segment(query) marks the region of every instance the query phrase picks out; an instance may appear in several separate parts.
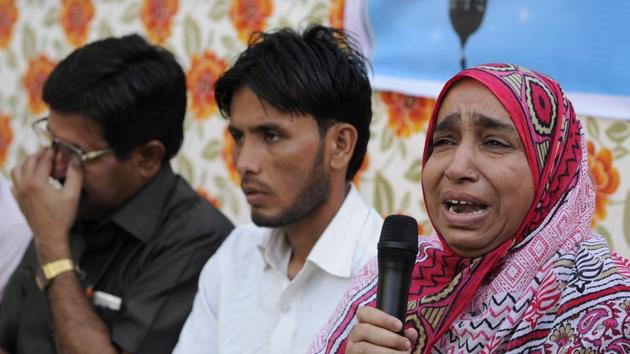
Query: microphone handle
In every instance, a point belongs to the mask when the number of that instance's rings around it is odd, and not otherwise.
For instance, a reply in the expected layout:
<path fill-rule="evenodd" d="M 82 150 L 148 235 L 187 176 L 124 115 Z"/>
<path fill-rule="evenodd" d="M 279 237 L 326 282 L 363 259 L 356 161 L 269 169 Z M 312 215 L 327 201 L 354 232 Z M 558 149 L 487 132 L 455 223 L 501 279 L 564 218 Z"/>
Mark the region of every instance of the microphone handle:
<path fill-rule="evenodd" d="M 388 260 L 379 260 L 379 272 L 377 290 L 377 308 L 399 319 L 404 324 L 406 320 L 409 285 L 410 285 L 411 275 L 413 266 L 413 262 L 411 263 Z M 399 334 L 403 334 L 402 328 Z"/>

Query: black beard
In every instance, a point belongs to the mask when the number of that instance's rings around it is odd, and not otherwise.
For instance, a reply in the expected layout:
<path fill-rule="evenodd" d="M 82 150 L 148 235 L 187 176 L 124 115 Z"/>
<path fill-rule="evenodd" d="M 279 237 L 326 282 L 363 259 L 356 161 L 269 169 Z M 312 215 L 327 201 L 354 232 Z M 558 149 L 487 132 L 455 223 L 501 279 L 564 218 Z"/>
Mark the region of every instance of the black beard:
<path fill-rule="evenodd" d="M 330 190 L 330 177 L 323 165 L 323 151 L 324 144 L 321 144 L 314 164 L 311 170 L 310 178 L 308 182 L 297 196 L 291 205 L 280 212 L 279 214 L 271 216 L 260 215 L 253 211 L 251 216 L 253 221 L 257 226 L 266 227 L 280 227 L 290 225 L 307 217 L 323 205 L 329 196 Z"/>

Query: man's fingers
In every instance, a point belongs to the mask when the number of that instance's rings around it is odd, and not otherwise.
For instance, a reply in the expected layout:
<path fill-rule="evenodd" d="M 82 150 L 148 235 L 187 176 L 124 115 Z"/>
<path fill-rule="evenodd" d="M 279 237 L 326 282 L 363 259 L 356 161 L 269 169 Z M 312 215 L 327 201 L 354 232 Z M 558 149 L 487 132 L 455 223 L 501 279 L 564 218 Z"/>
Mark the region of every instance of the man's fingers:
<path fill-rule="evenodd" d="M 42 148 L 35 153 L 27 157 L 21 165 L 22 167 L 22 172 L 23 176 L 27 178 L 33 175 L 40 159 L 45 154 L 48 149 Z"/>
<path fill-rule="evenodd" d="M 381 310 L 371 307 L 361 307 L 357 312 L 357 318 L 358 322 L 363 323 L 367 323 L 390 330 L 391 331 L 397 332 L 401 330 L 403 325 L 400 320 L 395 317 L 388 314 Z"/>
<path fill-rule="evenodd" d="M 28 180 L 31 175 L 32 177 L 32 174 L 34 170 L 36 165 L 37 159 L 36 155 L 30 155 L 25 158 L 23 162 L 19 164 L 16 168 L 18 171 L 20 181 Z"/>
<path fill-rule="evenodd" d="M 22 173 L 21 170 L 21 165 L 18 165 L 12 169 L 10 174 L 13 182 L 13 185 L 12 190 L 14 190 L 14 194 L 16 197 L 17 189 L 19 188 L 21 180 Z"/>
<path fill-rule="evenodd" d="M 46 149 L 39 152 L 34 157 L 38 158 L 34 172 L 34 175 L 37 181 L 48 181 L 48 177 L 50 176 L 54 157 L 55 153 L 53 149 Z"/>
<path fill-rule="evenodd" d="M 31 177 L 35 170 L 41 157 L 44 155 L 47 149 L 39 149 L 36 153 L 26 157 L 26 158 L 11 171 L 11 177 L 14 185 L 17 191 L 20 191 L 27 182 L 31 180 L 30 176 Z"/>
<path fill-rule="evenodd" d="M 66 178 L 62 189 L 62 193 L 69 197 L 78 197 L 82 184 L 82 180 L 83 176 L 80 164 L 77 158 L 73 157 L 67 167 Z"/>
<path fill-rule="evenodd" d="M 35 156 L 37 160 L 39 160 L 49 151 L 54 151 L 52 148 L 48 147 L 49 148 L 43 147 L 39 149 L 32 155 Z"/>

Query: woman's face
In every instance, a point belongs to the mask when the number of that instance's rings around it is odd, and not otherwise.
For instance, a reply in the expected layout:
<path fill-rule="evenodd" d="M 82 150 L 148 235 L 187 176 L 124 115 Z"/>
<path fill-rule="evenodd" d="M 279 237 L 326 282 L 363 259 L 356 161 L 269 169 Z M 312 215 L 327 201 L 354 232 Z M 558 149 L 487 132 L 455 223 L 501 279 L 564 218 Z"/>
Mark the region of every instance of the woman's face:
<path fill-rule="evenodd" d="M 442 102 L 432 138 L 432 152 L 423 169 L 422 182 L 428 212 L 434 225 L 451 248 L 458 254 L 465 257 L 475 257 L 483 255 L 496 248 L 507 239 L 514 236 L 532 203 L 534 193 L 533 182 L 524 147 L 516 128 L 502 104 L 485 86 L 471 79 L 462 79 L 451 88 Z"/>

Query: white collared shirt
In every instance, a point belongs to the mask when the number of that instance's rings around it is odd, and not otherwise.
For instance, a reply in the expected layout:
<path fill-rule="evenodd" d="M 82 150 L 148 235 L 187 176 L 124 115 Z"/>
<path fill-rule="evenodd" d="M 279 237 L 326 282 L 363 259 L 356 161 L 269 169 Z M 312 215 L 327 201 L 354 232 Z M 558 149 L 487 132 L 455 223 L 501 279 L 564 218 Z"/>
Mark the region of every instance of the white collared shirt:
<path fill-rule="evenodd" d="M 291 281 L 286 276 L 291 253 L 291 248 L 282 230 L 257 227 L 253 225 L 242 226 L 232 232 L 214 256 L 207 262 L 200 276 L 199 289 L 194 302 L 193 309 L 184 326 L 174 353 L 185 354 L 207 353 L 234 354 L 254 353 L 285 354 L 305 353 L 315 336 L 331 315 L 348 285 L 352 276 L 370 259 L 377 254 L 377 244 L 383 220 L 377 212 L 366 204 L 353 186 L 340 209 L 320 237 L 308 256 L 303 268 Z"/>
<path fill-rule="evenodd" d="M 21 260 L 25 251 L 31 240 L 31 231 L 15 200 L 11 192 L 9 183 L 0 175 L 0 214 L 1 218 L 0 225 L 0 298 L 1 300 L 4 288 Z"/>

